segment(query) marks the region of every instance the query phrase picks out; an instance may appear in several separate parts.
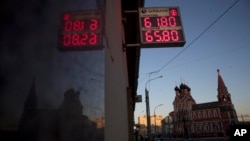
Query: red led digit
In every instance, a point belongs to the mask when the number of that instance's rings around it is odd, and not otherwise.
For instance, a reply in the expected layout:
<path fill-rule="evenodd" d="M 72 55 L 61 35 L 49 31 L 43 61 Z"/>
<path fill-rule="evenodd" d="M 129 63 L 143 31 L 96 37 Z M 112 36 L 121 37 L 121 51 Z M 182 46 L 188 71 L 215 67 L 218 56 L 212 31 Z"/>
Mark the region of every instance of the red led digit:
<path fill-rule="evenodd" d="M 91 20 L 91 23 L 89 28 L 92 30 L 96 30 L 98 27 L 98 21 L 94 19 L 95 20 Z"/>
<path fill-rule="evenodd" d="M 159 30 L 155 30 L 154 33 L 154 37 L 155 37 L 157 42 L 163 41 L 162 40 L 161 34 L 160 36 L 159 34 L 160 31 Z"/>
<path fill-rule="evenodd" d="M 162 32 L 162 40 L 165 41 L 170 41 L 170 36 L 169 31 L 165 30 L 163 31 Z"/>
<path fill-rule="evenodd" d="M 85 23 L 82 19 L 81 24 L 81 30 L 84 30 L 85 28 Z"/>
<path fill-rule="evenodd" d="M 157 26 L 161 27 L 164 26 L 168 26 L 168 19 L 165 17 L 161 17 L 156 19 L 157 21 Z"/>
<path fill-rule="evenodd" d="M 153 40 L 153 36 L 151 35 L 151 31 L 146 31 L 145 34 L 145 38 L 147 42 L 152 42 Z"/>
<path fill-rule="evenodd" d="M 73 24 L 73 29 L 74 31 L 78 31 L 81 30 L 81 23 L 78 19 L 77 21 L 74 21 Z"/>
<path fill-rule="evenodd" d="M 82 36 L 80 40 L 80 45 L 86 45 L 87 43 L 86 42 L 88 38 L 88 34 L 87 33 L 83 33 L 85 34 L 82 34 Z"/>
<path fill-rule="evenodd" d="M 178 41 L 179 40 L 179 36 L 178 31 L 174 30 L 172 30 L 171 33 L 171 39 L 174 41 Z"/>
<path fill-rule="evenodd" d="M 91 33 L 91 36 L 89 40 L 89 44 L 93 45 L 97 43 L 97 37 L 96 33 Z"/>
<path fill-rule="evenodd" d="M 72 21 L 65 21 L 64 28 L 65 31 L 71 31 L 72 29 Z"/>
<path fill-rule="evenodd" d="M 172 26 L 176 26 L 176 18 L 174 17 L 169 17 L 169 25 Z"/>
<path fill-rule="evenodd" d="M 168 19 L 166 17 L 162 17 L 160 18 L 161 24 L 161 26 L 168 26 Z"/>
<path fill-rule="evenodd" d="M 152 26 L 152 22 L 151 24 L 150 19 L 149 17 L 145 17 L 144 20 L 144 27 L 149 28 Z"/>
<path fill-rule="evenodd" d="M 79 35 L 77 34 L 73 34 L 71 38 L 72 45 L 76 46 L 79 45 L 80 40 L 79 39 Z"/>
<path fill-rule="evenodd" d="M 64 34 L 63 37 L 63 46 L 70 46 L 71 42 L 71 35 L 69 34 Z"/>
<path fill-rule="evenodd" d="M 155 19 L 157 20 L 157 26 L 160 27 L 161 25 L 161 23 L 160 18 Z"/>
<path fill-rule="evenodd" d="M 61 25 L 59 39 L 58 43 L 60 51 L 67 51 L 84 50 L 101 49 L 102 47 L 101 36 L 102 38 L 102 19 L 100 15 L 99 11 L 93 10 L 84 10 L 82 11 L 74 11 L 68 12 L 63 14 L 61 18 Z"/>

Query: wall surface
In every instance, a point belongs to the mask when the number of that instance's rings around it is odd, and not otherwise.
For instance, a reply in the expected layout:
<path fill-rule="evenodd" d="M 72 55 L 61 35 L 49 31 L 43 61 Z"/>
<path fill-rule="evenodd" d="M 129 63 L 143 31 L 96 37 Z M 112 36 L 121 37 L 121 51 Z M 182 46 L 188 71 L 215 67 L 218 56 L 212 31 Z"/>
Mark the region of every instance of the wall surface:
<path fill-rule="evenodd" d="M 105 26 L 106 32 L 104 41 L 105 47 L 105 106 L 105 113 L 106 111 L 105 117 L 106 121 L 105 126 L 105 141 L 128 141 L 128 125 L 127 96 L 128 76 L 126 71 L 127 69 L 126 62 L 126 58 L 122 48 L 122 29 L 121 6 L 121 0 L 106 0 L 106 14 L 105 20 L 106 24 Z"/>

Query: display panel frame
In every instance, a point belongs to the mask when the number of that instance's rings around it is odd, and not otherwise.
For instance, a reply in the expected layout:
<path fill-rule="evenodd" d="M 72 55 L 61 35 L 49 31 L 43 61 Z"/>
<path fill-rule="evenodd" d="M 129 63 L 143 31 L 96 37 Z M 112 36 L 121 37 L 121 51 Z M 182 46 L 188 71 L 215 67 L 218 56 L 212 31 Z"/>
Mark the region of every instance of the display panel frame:
<path fill-rule="evenodd" d="M 104 48 L 103 45 L 103 24 L 102 13 L 98 10 L 81 10 L 79 11 L 72 11 L 64 12 L 61 17 L 61 23 L 59 31 L 58 40 L 58 47 L 59 51 L 80 51 L 97 50 L 101 50 Z M 74 25 L 77 25 L 77 28 L 74 28 Z M 95 29 L 95 23 L 97 27 Z M 72 23 L 70 24 L 65 24 L 67 23 Z M 92 28 L 89 27 L 92 26 Z"/>
<path fill-rule="evenodd" d="M 181 18 L 181 14 L 179 8 L 180 7 L 149 7 L 145 8 L 138 8 L 139 17 L 140 39 L 141 47 L 144 48 L 149 48 L 168 47 L 182 47 L 186 44 L 185 38 L 184 31 Z"/>

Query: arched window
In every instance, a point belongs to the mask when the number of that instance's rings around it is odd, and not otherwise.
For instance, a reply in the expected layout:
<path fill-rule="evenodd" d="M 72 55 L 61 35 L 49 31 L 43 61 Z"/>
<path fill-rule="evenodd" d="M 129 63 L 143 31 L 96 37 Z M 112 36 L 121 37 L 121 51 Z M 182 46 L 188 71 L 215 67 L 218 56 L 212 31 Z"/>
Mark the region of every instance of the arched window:
<path fill-rule="evenodd" d="M 197 119 L 197 117 L 196 112 L 193 112 L 193 119 Z"/>
<path fill-rule="evenodd" d="M 198 113 L 198 118 L 201 119 L 202 117 L 200 110 Z"/>
<path fill-rule="evenodd" d="M 208 110 L 208 118 L 212 118 L 211 112 L 212 111 Z"/>
<path fill-rule="evenodd" d="M 213 112 L 214 114 L 215 119 L 218 115 L 217 112 L 217 111 L 215 108 Z"/>
<path fill-rule="evenodd" d="M 206 124 L 203 124 L 203 131 L 207 131 L 207 128 Z"/>
<path fill-rule="evenodd" d="M 203 111 L 203 118 L 207 119 L 205 118 L 207 118 L 207 114 L 206 111 Z"/>
<path fill-rule="evenodd" d="M 209 131 L 210 129 L 209 124 L 207 123 L 205 123 L 205 127 L 206 131 Z"/>

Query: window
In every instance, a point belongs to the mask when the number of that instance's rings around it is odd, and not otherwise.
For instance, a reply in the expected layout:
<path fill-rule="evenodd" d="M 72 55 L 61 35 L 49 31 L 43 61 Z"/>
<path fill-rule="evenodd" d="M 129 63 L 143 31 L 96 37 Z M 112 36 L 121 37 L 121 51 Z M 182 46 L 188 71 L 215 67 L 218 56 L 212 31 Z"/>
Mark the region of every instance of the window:
<path fill-rule="evenodd" d="M 193 119 L 197 119 L 197 117 L 196 112 L 193 112 Z"/>
<path fill-rule="evenodd" d="M 198 118 L 201 119 L 202 117 L 200 110 L 198 113 Z"/>
<path fill-rule="evenodd" d="M 207 118 L 207 114 L 206 111 L 203 111 L 203 118 L 207 119 L 205 118 Z"/>
<path fill-rule="evenodd" d="M 212 123 L 212 126 L 213 130 L 219 130 L 219 124 L 217 123 Z"/>
<path fill-rule="evenodd" d="M 214 114 L 215 119 L 218 115 L 217 112 L 216 108 L 213 112 Z"/>
<path fill-rule="evenodd" d="M 212 118 L 211 111 L 209 109 L 208 114 L 208 118 Z"/>

